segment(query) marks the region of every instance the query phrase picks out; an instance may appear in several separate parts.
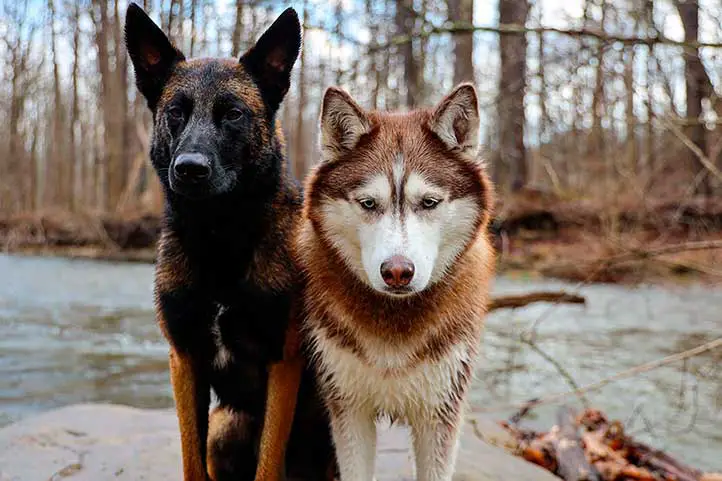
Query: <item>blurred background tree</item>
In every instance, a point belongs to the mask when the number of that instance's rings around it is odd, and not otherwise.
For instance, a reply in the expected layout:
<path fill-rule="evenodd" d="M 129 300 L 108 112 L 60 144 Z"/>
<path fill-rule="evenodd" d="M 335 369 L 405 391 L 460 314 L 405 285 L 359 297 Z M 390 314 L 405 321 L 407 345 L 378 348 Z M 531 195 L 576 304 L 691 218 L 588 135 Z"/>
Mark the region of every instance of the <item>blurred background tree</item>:
<path fill-rule="evenodd" d="M 482 134 L 490 167 L 502 193 L 527 189 L 551 190 L 558 196 L 591 198 L 603 207 L 624 201 L 643 205 L 651 199 L 711 199 L 720 194 L 722 158 L 722 4 L 717 0 L 500 0 L 496 3 L 470 0 L 398 0 L 303 1 L 292 2 L 306 26 L 305 47 L 294 73 L 293 87 L 280 113 L 288 140 L 288 151 L 294 173 L 300 177 L 317 160 L 316 123 L 322 90 L 333 84 L 347 88 L 366 108 L 407 109 L 434 103 L 457 82 L 472 81 L 479 87 L 483 112 Z M 123 44 L 123 18 L 126 2 L 118 0 L 3 0 L 0 9 L 0 137 L 7 140 L 0 145 L 0 214 L 11 215 L 57 210 L 98 214 L 157 213 L 161 207 L 160 190 L 147 158 L 151 117 L 134 87 Z M 287 4 L 273 0 L 145 0 L 140 3 L 188 56 L 239 56 Z"/>

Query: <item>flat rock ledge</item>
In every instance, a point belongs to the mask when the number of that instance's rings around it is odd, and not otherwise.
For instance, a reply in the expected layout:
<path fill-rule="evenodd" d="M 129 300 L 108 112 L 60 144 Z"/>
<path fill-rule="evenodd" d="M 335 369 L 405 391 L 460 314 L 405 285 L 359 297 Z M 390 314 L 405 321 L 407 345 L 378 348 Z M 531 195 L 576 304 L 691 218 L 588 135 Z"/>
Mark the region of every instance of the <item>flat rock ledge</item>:
<path fill-rule="evenodd" d="M 180 447 L 175 415 L 172 410 L 145 410 L 115 405 L 81 404 L 58 409 L 24 420 L 0 430 L 0 481 L 104 481 L 108 480 L 131 481 L 181 481 Z M 503 480 L 552 481 L 560 479 L 551 474 L 506 452 L 502 447 L 509 441 L 504 432 L 492 422 L 482 419 L 472 419 L 465 428 L 455 477 L 456 481 L 499 481 Z M 376 477 L 378 481 L 397 481 L 414 479 L 408 431 L 402 427 L 381 427 L 379 438 Z"/>

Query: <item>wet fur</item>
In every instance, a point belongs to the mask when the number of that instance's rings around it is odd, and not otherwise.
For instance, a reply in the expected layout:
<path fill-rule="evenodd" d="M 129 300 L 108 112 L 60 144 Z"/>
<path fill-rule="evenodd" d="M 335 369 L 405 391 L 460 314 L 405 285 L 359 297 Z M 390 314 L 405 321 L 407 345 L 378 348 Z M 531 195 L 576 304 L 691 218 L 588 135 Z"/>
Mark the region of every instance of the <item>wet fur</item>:
<path fill-rule="evenodd" d="M 129 7 L 126 40 L 135 68 L 137 84 L 154 116 L 151 158 L 165 191 L 165 213 L 156 266 L 155 297 L 157 320 L 171 346 L 170 367 L 181 432 L 185 481 L 205 481 L 207 471 L 214 481 L 254 479 L 267 407 L 269 369 L 290 361 L 290 370 L 300 369 L 300 351 L 293 305 L 299 292 L 298 273 L 291 259 L 289 245 L 302 205 L 301 191 L 287 172 L 282 135 L 275 114 L 286 91 L 290 71 L 268 72 L 268 66 L 276 68 L 281 60 L 293 65 L 301 39 L 279 40 L 267 35 L 239 60 L 214 59 L 186 60 L 135 4 Z M 309 373 L 304 372 L 286 457 L 288 479 L 321 480 L 333 474 L 334 461 L 327 418 Z M 170 171 L 177 152 L 201 152 L 213 161 L 213 176 L 205 187 L 190 197 L 173 188 Z M 237 121 L 226 121 L 224 115 L 229 108 L 240 108 L 244 115 Z M 296 386 L 279 386 L 275 392 L 295 400 Z M 186 112 L 182 124 L 171 118 L 167 112 L 173 106 Z M 298 18 L 287 11 L 278 20 L 298 27 Z M 209 416 L 210 390 L 214 391 L 220 404 Z M 273 450 L 285 450 L 285 440 L 269 440 Z M 282 35 L 291 36 L 287 26 Z"/>
<path fill-rule="evenodd" d="M 439 135 L 434 110 L 401 114 L 364 112 L 348 97 L 325 113 L 328 132 L 321 137 L 325 160 L 309 176 L 302 223 L 297 239 L 295 253 L 306 275 L 304 325 L 316 356 L 322 392 L 330 410 L 342 481 L 371 479 L 375 446 L 375 418 L 384 415 L 411 425 L 416 455 L 417 477 L 421 480 L 450 480 L 466 397 L 480 343 L 494 255 L 486 233 L 493 191 L 483 166 L 468 145 L 456 145 L 458 133 L 469 127 L 456 122 L 449 125 L 451 136 Z M 416 172 L 448 191 L 450 200 L 463 198 L 474 200 L 477 216 L 469 221 L 469 236 L 460 251 L 435 281 L 418 294 L 397 298 L 378 292 L 355 264 L 355 256 L 340 251 L 339 245 L 332 237 L 327 205 L 334 202 L 354 201 L 349 194 L 381 173 L 391 180 L 400 158 L 406 173 Z M 467 121 L 468 116 L 464 113 L 451 119 Z M 328 109 L 329 93 L 324 102 Z"/>

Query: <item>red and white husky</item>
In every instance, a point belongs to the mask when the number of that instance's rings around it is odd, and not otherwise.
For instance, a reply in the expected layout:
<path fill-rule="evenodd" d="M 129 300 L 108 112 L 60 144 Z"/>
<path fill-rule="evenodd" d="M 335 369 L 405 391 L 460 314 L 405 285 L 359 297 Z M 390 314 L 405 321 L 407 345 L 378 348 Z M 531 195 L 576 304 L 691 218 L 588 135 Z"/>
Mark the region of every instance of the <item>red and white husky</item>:
<path fill-rule="evenodd" d="M 419 481 L 451 480 L 466 398 L 480 342 L 494 255 L 486 233 L 493 191 L 478 154 L 479 111 L 475 87 L 463 83 L 431 110 L 402 113 L 365 112 L 342 89 L 328 88 L 323 101 L 321 119 L 322 162 L 308 178 L 303 223 L 296 242 L 297 257 L 306 274 L 305 301 L 306 327 L 319 372 L 321 390 L 327 402 L 342 481 L 369 481 L 373 478 L 377 417 L 384 416 L 410 424 Z"/>

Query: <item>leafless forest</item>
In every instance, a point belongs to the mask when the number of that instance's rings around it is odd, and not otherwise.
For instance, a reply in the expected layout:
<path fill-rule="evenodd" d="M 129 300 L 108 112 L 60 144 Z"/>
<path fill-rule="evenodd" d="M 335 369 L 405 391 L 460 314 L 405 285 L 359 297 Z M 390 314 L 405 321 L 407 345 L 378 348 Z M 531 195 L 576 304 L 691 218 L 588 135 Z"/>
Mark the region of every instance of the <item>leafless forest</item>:
<path fill-rule="evenodd" d="M 316 123 L 321 94 L 327 85 L 345 86 L 366 108 L 407 109 L 435 102 L 458 81 L 474 81 L 479 88 L 484 116 L 482 125 L 485 153 L 502 199 L 500 213 L 509 212 L 510 199 L 525 198 L 528 203 L 566 203 L 566 209 L 581 215 L 587 211 L 608 234 L 624 230 L 625 223 L 654 217 L 667 226 L 681 221 L 689 212 L 707 232 L 720 226 L 722 199 L 722 3 L 718 0 L 500 0 L 494 3 L 477 0 L 378 0 L 317 2 L 308 0 L 293 2 L 305 25 L 305 47 L 296 67 L 292 89 L 281 112 L 292 169 L 299 178 L 316 160 Z M 123 45 L 124 0 L 2 0 L 0 23 L 0 137 L 0 217 L 36 216 L 58 211 L 70 215 L 118 217 L 159 213 L 163 200 L 147 158 L 151 116 L 136 91 Z M 239 56 L 287 4 L 278 1 L 146 0 L 141 3 L 187 56 Z"/>

